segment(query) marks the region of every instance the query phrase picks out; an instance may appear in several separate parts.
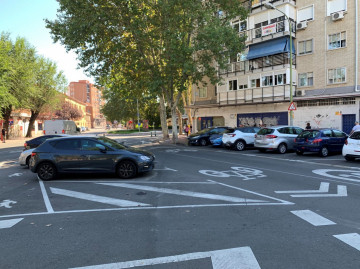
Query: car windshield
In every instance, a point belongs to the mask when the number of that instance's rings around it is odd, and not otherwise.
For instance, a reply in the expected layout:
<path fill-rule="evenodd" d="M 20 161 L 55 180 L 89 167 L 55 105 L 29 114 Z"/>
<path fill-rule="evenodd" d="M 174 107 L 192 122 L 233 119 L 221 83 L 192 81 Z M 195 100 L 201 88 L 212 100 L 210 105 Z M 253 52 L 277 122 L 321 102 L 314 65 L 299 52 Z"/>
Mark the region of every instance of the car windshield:
<path fill-rule="evenodd" d="M 263 128 L 259 130 L 257 134 L 260 135 L 266 135 L 271 134 L 275 131 L 273 130 L 275 129 Z"/>
<path fill-rule="evenodd" d="M 100 137 L 96 139 L 111 147 L 117 149 L 126 149 L 126 146 L 123 145 L 117 142 L 116 141 L 106 137 Z"/>
<path fill-rule="evenodd" d="M 355 132 L 349 137 L 352 139 L 356 140 L 360 140 L 360 132 Z"/>
<path fill-rule="evenodd" d="M 297 137 L 302 138 L 313 138 L 317 137 L 320 132 L 318 131 L 304 131 Z"/>

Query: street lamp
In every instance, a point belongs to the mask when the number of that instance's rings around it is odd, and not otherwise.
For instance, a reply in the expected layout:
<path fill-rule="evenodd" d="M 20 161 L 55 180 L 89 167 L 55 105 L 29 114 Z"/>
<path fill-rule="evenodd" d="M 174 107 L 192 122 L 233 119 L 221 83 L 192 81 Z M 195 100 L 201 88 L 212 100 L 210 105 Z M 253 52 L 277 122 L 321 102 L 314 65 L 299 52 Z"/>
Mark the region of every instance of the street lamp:
<path fill-rule="evenodd" d="M 293 94 L 292 85 L 293 87 L 292 78 L 292 45 L 293 47 L 292 40 L 292 27 L 290 19 L 285 13 L 274 6 L 273 4 L 269 3 L 264 3 L 265 8 L 269 9 L 273 9 L 278 11 L 282 13 L 286 18 L 288 20 L 290 36 L 290 105 L 292 104 L 293 100 Z M 290 126 L 293 126 L 293 110 L 290 110 Z"/>

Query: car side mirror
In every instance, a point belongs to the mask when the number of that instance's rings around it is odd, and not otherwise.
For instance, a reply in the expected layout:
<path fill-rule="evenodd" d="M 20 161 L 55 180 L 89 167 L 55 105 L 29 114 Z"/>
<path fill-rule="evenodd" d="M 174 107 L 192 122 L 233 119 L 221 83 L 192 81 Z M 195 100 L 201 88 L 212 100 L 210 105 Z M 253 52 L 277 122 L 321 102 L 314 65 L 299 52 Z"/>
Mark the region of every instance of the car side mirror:
<path fill-rule="evenodd" d="M 105 151 L 107 151 L 105 146 L 101 145 L 99 145 L 98 148 L 100 152 L 105 153 L 107 152 Z"/>

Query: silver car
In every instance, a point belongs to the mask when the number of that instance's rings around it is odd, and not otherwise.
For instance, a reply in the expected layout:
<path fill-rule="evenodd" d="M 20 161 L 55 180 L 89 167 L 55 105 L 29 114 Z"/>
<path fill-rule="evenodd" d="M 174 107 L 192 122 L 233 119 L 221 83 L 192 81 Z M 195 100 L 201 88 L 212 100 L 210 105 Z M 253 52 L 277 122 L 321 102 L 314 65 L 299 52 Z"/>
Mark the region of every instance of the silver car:
<path fill-rule="evenodd" d="M 25 150 L 20 154 L 19 159 L 19 164 L 22 166 L 28 166 L 29 168 L 29 163 L 31 156 L 31 154 L 35 148 L 30 149 L 26 150 Z"/>
<path fill-rule="evenodd" d="M 273 126 L 271 127 L 266 127 L 259 130 L 255 137 L 254 146 L 260 150 L 261 152 L 265 152 L 267 150 L 276 150 L 280 153 L 283 154 L 290 150 L 294 150 L 295 143 L 294 140 L 303 130 L 302 128 L 293 126 Z"/>

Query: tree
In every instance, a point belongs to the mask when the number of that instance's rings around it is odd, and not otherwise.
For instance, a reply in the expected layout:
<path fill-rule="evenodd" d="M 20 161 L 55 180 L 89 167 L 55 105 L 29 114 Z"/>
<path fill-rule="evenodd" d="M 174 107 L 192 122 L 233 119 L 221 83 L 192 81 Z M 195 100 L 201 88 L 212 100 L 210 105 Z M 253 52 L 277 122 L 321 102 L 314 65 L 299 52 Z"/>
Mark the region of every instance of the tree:
<path fill-rule="evenodd" d="M 120 74 L 126 81 L 141 85 L 141 89 L 147 89 L 158 96 L 161 107 L 161 122 L 164 127 L 165 104 L 171 108 L 173 142 L 177 141 L 176 111 L 182 92 L 186 91 L 192 84 L 205 83 L 203 78 L 208 77 L 212 83 L 218 82 L 217 67 L 224 68 L 229 57 L 235 55 L 243 50 L 245 37 L 240 37 L 236 31 L 230 26 L 230 21 L 238 16 L 241 20 L 246 18 L 247 12 L 242 0 L 147 0 L 59 0 L 60 7 L 56 21 L 45 20 L 55 41 L 59 41 L 66 46 L 67 50 L 75 50 L 82 65 L 88 72 L 96 77 L 103 77 L 112 74 Z"/>
<path fill-rule="evenodd" d="M 80 110 L 73 106 L 68 102 L 64 101 L 61 107 L 61 109 L 55 111 L 54 115 L 61 119 L 66 120 L 77 120 L 83 117 L 83 116 Z"/>
<path fill-rule="evenodd" d="M 36 59 L 36 64 L 34 70 L 34 79 L 33 92 L 28 96 L 26 108 L 29 108 L 31 112 L 31 116 L 29 122 L 29 127 L 27 132 L 26 137 L 31 137 L 31 134 L 33 127 L 35 121 L 41 112 L 48 106 L 52 106 L 59 102 L 59 97 L 58 93 L 64 91 L 67 83 L 65 78 L 61 72 L 57 72 L 57 67 L 55 63 L 50 60 L 40 56 Z"/>

